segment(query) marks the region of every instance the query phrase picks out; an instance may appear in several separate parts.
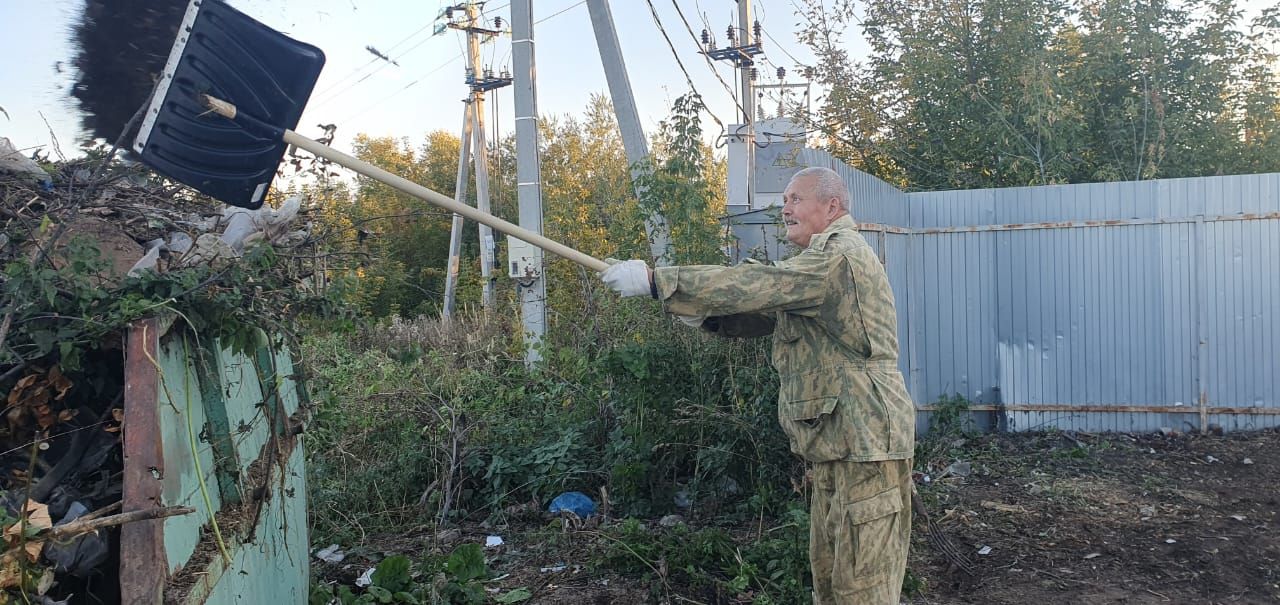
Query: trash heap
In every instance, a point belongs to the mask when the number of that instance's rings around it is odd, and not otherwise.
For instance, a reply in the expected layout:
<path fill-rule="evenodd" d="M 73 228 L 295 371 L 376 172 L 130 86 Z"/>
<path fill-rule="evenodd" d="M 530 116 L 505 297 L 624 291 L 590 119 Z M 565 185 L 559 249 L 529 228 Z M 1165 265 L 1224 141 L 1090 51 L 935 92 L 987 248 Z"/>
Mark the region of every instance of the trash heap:
<path fill-rule="evenodd" d="M 291 319 L 321 297 L 315 289 L 315 250 L 302 198 L 293 197 L 255 211 L 227 207 L 126 161 L 104 161 L 103 149 L 91 150 L 85 159 L 49 163 L 25 155 L 0 136 L 0 324 L 0 387 L 6 395 L 0 444 L 0 601 L 50 604 L 119 602 L 119 526 L 129 520 L 120 511 L 123 472 L 122 435 L 130 423 L 124 413 L 123 335 L 130 321 L 171 312 L 194 328 L 228 339 L 258 328 L 286 334 Z"/>

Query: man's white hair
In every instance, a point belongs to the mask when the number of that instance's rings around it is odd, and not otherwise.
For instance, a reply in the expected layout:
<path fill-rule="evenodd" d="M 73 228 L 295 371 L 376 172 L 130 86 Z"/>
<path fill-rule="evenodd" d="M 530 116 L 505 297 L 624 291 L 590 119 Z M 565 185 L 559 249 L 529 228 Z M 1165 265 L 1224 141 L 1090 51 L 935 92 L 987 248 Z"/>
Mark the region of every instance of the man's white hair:
<path fill-rule="evenodd" d="M 824 167 L 809 167 L 796 172 L 791 179 L 792 183 L 803 177 L 813 177 L 816 196 L 822 201 L 832 198 L 838 199 L 842 207 L 846 212 L 850 212 L 850 195 L 844 182 L 838 173 L 831 169 Z"/>

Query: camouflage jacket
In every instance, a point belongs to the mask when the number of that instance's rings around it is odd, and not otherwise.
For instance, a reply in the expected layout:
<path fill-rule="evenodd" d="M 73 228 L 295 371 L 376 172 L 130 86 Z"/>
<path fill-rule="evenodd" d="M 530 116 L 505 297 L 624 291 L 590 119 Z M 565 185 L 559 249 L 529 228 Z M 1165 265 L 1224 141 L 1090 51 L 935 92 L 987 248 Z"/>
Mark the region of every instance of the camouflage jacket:
<path fill-rule="evenodd" d="M 795 256 L 771 266 L 751 261 L 737 266 L 683 266 L 655 268 L 653 281 L 668 313 L 709 316 L 703 327 L 729 337 L 751 337 L 772 334 L 772 360 L 781 380 L 777 415 L 795 453 L 812 462 L 904 459 L 913 456 L 915 410 L 898 367 L 898 349 L 894 300 L 884 268 L 849 216 L 843 216 L 811 239 L 809 247 Z"/>

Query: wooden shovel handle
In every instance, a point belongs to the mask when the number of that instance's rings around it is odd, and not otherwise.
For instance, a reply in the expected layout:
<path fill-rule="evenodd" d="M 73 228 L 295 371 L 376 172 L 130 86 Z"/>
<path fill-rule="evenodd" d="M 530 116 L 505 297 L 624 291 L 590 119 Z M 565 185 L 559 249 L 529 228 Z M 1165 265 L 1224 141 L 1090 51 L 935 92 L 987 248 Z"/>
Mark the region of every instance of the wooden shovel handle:
<path fill-rule="evenodd" d="M 603 272 L 609 265 L 603 261 L 467 205 L 403 178 L 289 130 L 284 130 L 283 141 L 393 187 L 403 192 L 490 227 L 500 232 L 524 241 L 597 272 Z"/>

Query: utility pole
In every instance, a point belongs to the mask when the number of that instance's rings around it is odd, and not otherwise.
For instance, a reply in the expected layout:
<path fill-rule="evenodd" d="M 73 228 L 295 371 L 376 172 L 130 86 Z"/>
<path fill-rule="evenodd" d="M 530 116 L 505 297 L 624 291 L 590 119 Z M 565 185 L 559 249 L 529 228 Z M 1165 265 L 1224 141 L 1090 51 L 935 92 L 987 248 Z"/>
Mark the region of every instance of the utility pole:
<path fill-rule="evenodd" d="M 638 169 L 641 162 L 648 158 L 649 152 L 639 117 L 608 2 L 608 0 L 587 0 L 587 5 L 610 92 L 612 102 L 628 163 L 632 168 L 632 181 L 639 199 L 645 193 L 637 183 Z M 669 231 L 665 217 L 660 212 L 646 219 L 646 229 L 654 265 L 661 266 L 668 264 Z"/>
<path fill-rule="evenodd" d="M 753 87 L 756 73 L 751 55 L 747 55 L 745 59 L 738 62 L 741 91 L 741 98 L 744 123 L 747 127 L 748 139 L 752 140 L 752 130 L 755 114 L 755 96 Z M 752 23 L 751 14 L 751 0 L 738 0 L 739 18 L 738 38 L 741 42 L 739 49 L 751 45 L 751 33 L 748 29 Z M 759 52 L 759 26 L 756 24 L 755 49 Z M 749 195 L 754 192 L 754 179 L 750 180 L 748 187 Z"/>
<path fill-rule="evenodd" d="M 759 22 L 752 22 L 750 0 L 738 0 L 738 24 L 729 26 L 727 31 L 728 45 L 717 49 L 711 33 L 704 29 L 702 33 L 703 53 L 712 59 L 728 61 L 739 70 L 740 89 L 739 102 L 741 109 L 742 124 L 729 125 L 728 140 L 728 162 L 729 166 L 728 203 L 730 213 L 752 210 L 755 202 L 755 170 L 754 161 L 755 81 L 758 71 L 755 65 L 754 57 L 762 52 L 761 29 Z"/>
<path fill-rule="evenodd" d="M 484 93 L 510 84 L 512 79 L 506 74 L 495 77 L 492 70 L 482 68 L 480 57 L 480 44 L 501 33 L 499 23 L 492 29 L 482 26 L 479 11 L 480 3 L 469 2 L 445 8 L 443 14 L 448 20 L 447 27 L 467 32 L 468 63 L 465 80 L 470 90 L 464 113 L 463 149 L 461 162 L 465 162 L 468 154 L 467 146 L 474 147 L 470 155 L 475 163 L 477 210 L 491 214 L 489 191 L 489 176 L 484 117 Z M 482 224 L 478 227 L 481 258 L 482 292 L 482 307 L 487 310 L 494 305 L 496 278 L 492 275 L 495 264 L 496 244 L 490 227 Z M 446 274 L 444 318 L 451 316 L 454 307 L 461 241 L 461 217 L 455 215 L 451 232 L 449 265 Z M 459 179 L 465 179 L 465 174 L 460 166 Z M 461 185 L 457 191 L 466 191 Z"/>
<path fill-rule="evenodd" d="M 455 214 L 452 219 L 451 231 L 442 316 L 445 321 L 451 319 L 456 300 L 456 291 L 459 272 L 462 233 L 464 221 L 462 216 Z M 472 131 L 472 106 L 471 99 L 467 97 L 464 101 L 464 113 L 459 160 L 455 189 L 455 202 L 466 203 L 467 186 L 469 181 L 468 164 L 470 160 L 470 151 Z"/>
<path fill-rule="evenodd" d="M 532 17 L 532 0 L 511 0 L 512 55 L 513 59 L 515 122 L 517 161 L 517 189 L 520 226 L 535 233 L 542 234 L 542 210 L 535 75 L 535 50 Z M 546 329 L 546 286 L 542 249 L 509 239 L 509 247 L 511 258 L 511 274 L 517 281 L 526 346 L 525 364 L 531 366 L 541 358 L 538 348 Z"/>
<path fill-rule="evenodd" d="M 479 9 L 476 3 L 470 2 L 465 5 L 467 24 L 465 28 L 467 35 L 470 77 L 472 89 L 472 113 L 474 124 L 473 134 L 475 141 L 474 155 L 477 197 L 477 209 L 486 213 L 491 213 L 488 182 L 487 151 L 485 144 L 484 121 L 484 88 L 478 87 L 474 83 L 483 71 L 480 61 L 480 35 L 488 35 L 490 30 L 481 30 L 478 26 Z M 486 225 L 479 224 L 479 244 L 481 252 L 482 296 L 482 307 L 487 310 L 492 308 L 495 295 L 495 278 L 491 275 L 495 256 L 495 244 L 491 228 Z"/>

